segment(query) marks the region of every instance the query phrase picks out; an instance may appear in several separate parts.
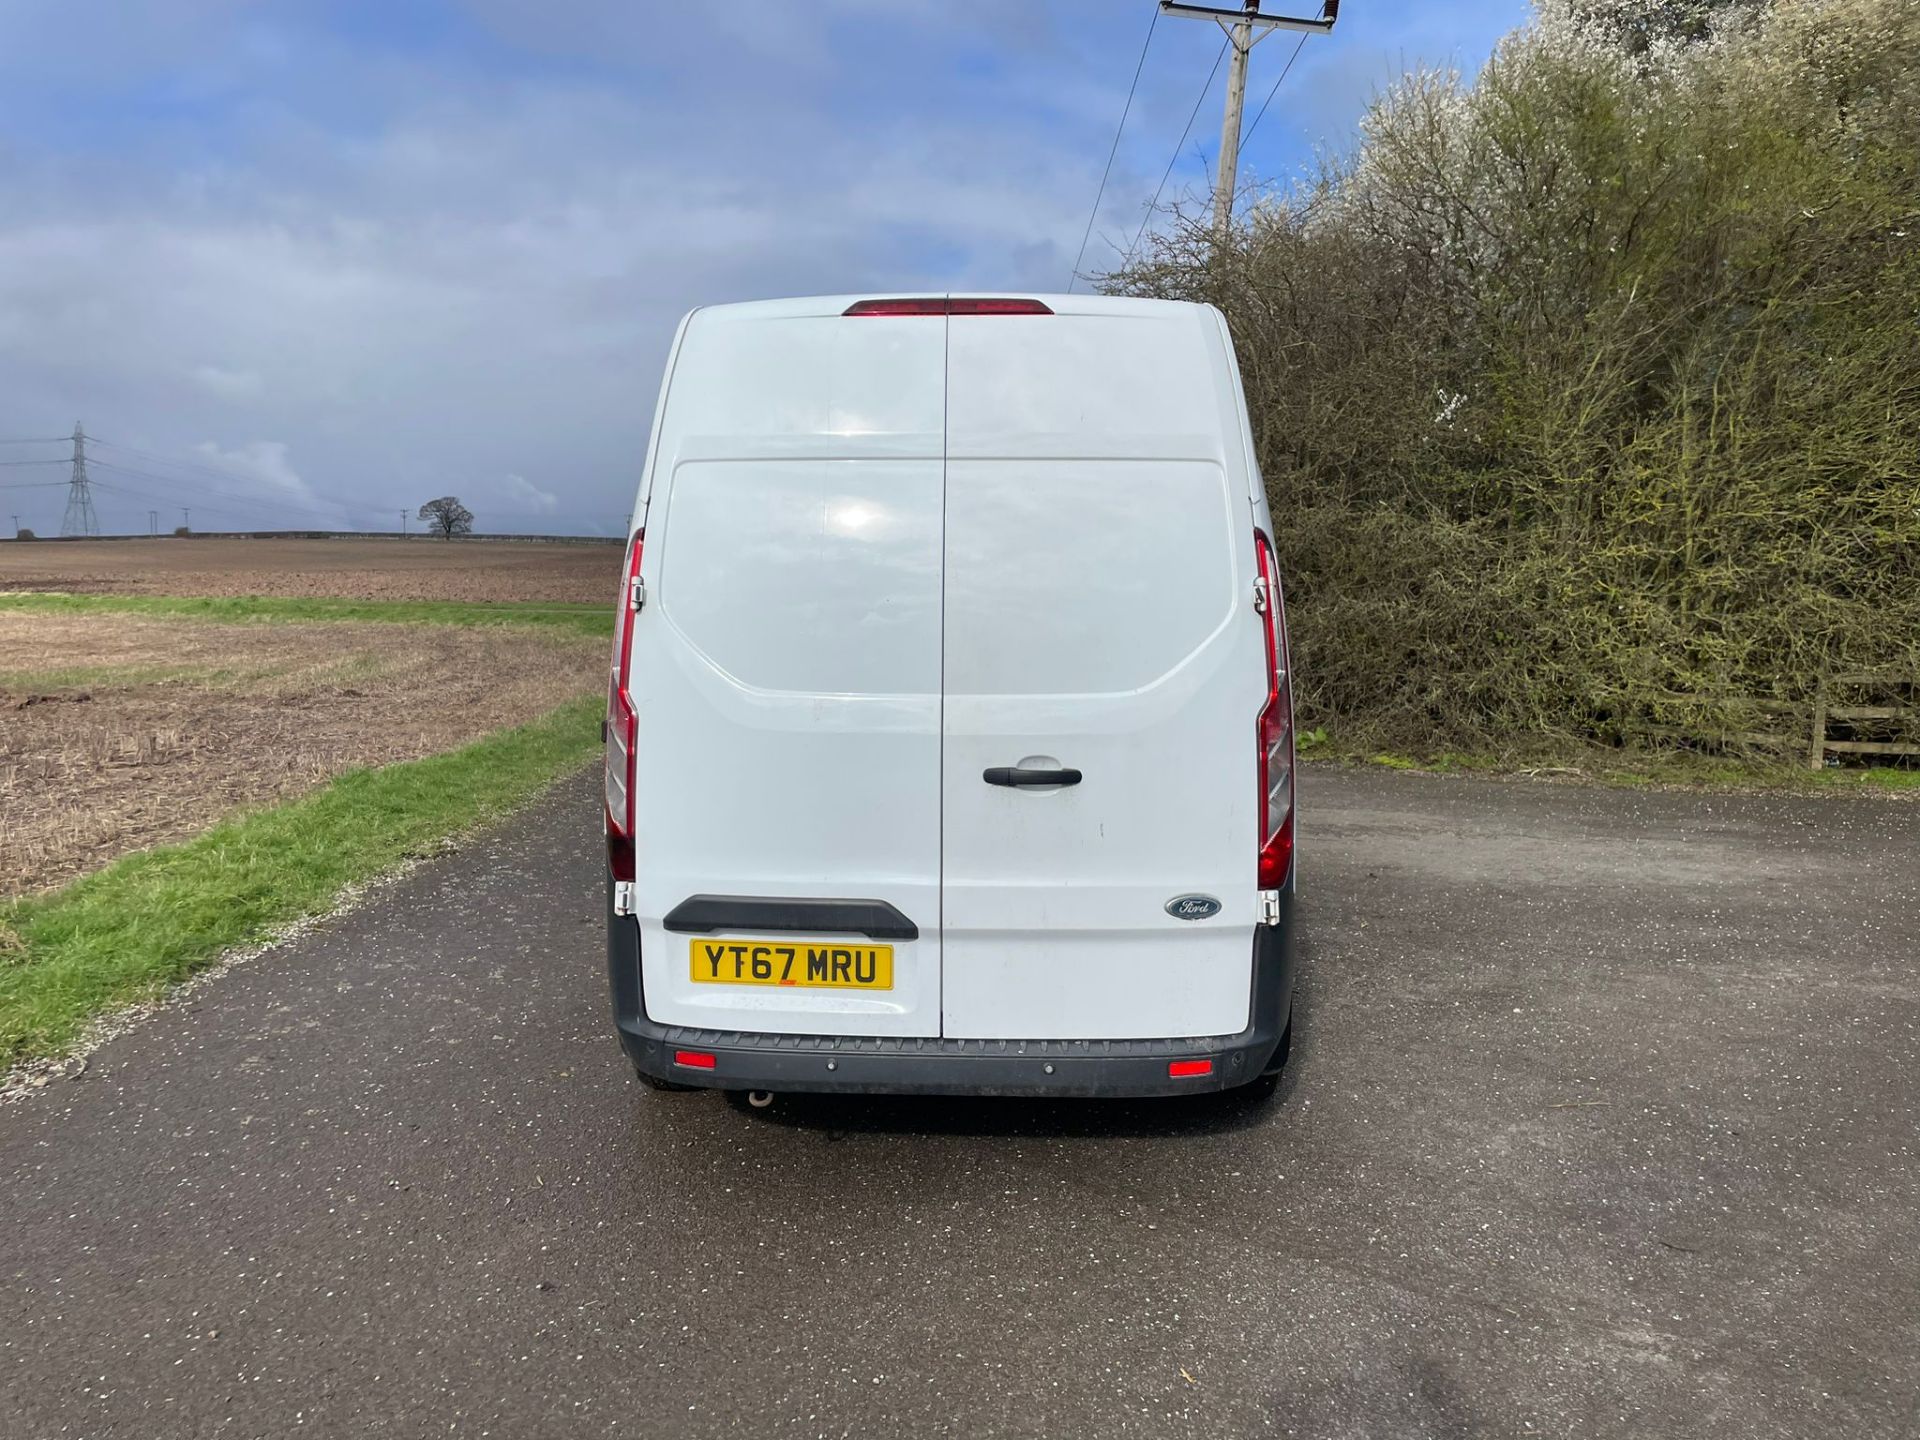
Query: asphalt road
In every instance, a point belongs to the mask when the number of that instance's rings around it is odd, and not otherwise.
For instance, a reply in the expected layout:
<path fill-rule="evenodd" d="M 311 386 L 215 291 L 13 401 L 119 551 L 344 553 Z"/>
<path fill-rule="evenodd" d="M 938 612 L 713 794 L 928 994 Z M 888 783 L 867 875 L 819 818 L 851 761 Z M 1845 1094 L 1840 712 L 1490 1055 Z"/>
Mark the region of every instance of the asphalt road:
<path fill-rule="evenodd" d="M 1303 782 L 1305 1005 L 1290 1078 L 1274 1098 L 1111 1104 L 791 1099 L 754 1113 L 714 1095 L 654 1095 L 632 1081 L 611 1035 L 603 989 L 595 789 L 588 779 L 105 1046 L 85 1074 L 0 1110 L 0 1436 L 429 1435 L 1633 1436 L 1912 1436 L 1920 1426 L 1920 980 L 1920 807 L 1892 802 L 1719 798 L 1310 769 Z"/>

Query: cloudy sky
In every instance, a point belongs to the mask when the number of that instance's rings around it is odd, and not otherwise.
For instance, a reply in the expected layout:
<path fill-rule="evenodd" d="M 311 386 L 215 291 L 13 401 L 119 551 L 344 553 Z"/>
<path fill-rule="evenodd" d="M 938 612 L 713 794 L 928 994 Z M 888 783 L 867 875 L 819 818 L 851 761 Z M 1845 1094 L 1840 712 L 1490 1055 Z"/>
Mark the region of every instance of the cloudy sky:
<path fill-rule="evenodd" d="M 458 493 L 487 530 L 617 534 L 630 502 L 665 349 L 678 316 L 695 304 L 806 292 L 1065 288 L 1149 19 L 1148 0 L 160 0 L 0 2 L 0 441 L 59 436 L 86 422 L 103 529 L 141 531 L 191 505 L 194 528 L 393 528 L 426 497 Z M 1477 67 L 1499 34 L 1524 18 L 1525 0 L 1347 0 L 1335 35 L 1311 39 L 1243 152 L 1243 175 L 1284 180 L 1324 148 L 1343 149 L 1371 91 L 1415 62 Z M 1105 269 L 1134 234 L 1221 44 L 1211 25 L 1161 18 L 1082 270 Z M 21 464 L 71 447 L 0 444 L 0 512 L 56 534 L 64 498 L 59 467 Z M 1202 195 L 1218 135 L 1223 65 L 1163 198 Z M 1295 36 L 1275 34 L 1253 53 L 1249 120 L 1293 49 Z"/>

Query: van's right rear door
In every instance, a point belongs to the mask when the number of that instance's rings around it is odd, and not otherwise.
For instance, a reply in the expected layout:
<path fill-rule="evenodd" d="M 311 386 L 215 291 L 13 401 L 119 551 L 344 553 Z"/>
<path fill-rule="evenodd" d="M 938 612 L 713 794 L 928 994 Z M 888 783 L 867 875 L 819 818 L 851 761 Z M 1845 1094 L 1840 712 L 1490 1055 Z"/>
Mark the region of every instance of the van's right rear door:
<path fill-rule="evenodd" d="M 1233 1034 L 1249 1023 L 1253 927 L 1258 923 L 1256 723 L 1267 690 L 1262 632 L 1253 606 L 1253 524 L 1243 431 L 1226 344 L 1209 310 L 1101 300 L 1082 314 L 951 317 L 948 327 L 942 794 L 943 1032 L 948 1038 L 1131 1039 Z M 1077 769 L 1080 783 L 1041 789 L 988 783 L 989 770 Z M 1214 897 L 1221 908 L 1206 919 L 1176 919 L 1167 903 L 1190 893 Z"/>

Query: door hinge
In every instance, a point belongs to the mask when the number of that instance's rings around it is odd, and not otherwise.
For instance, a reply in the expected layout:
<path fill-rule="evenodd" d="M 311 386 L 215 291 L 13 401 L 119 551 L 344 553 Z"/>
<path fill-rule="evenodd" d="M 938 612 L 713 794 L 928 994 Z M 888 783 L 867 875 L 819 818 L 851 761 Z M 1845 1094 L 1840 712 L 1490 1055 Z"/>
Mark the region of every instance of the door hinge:
<path fill-rule="evenodd" d="M 635 913 L 635 883 L 630 881 L 615 882 L 613 896 L 613 912 L 618 917 L 629 917 Z"/>
<path fill-rule="evenodd" d="M 1279 924 L 1281 919 L 1280 894 L 1278 890 L 1260 891 L 1261 913 L 1261 923 L 1271 926 Z"/>
<path fill-rule="evenodd" d="M 631 579 L 628 598 L 630 610 L 637 613 L 643 609 L 646 602 L 646 591 L 644 580 L 639 576 L 635 576 Z"/>
<path fill-rule="evenodd" d="M 1265 578 L 1255 580 L 1254 584 L 1253 603 L 1256 611 L 1263 614 L 1268 610 L 1270 602 L 1269 591 L 1269 583 Z"/>

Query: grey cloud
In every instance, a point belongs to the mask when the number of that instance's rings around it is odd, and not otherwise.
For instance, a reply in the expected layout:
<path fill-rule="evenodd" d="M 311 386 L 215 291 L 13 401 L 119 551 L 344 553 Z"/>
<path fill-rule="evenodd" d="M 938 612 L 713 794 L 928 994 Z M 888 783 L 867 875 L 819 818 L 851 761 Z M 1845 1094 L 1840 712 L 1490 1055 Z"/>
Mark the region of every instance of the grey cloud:
<path fill-rule="evenodd" d="M 941 287 L 1061 288 L 1125 83 L 1077 53 L 1079 12 L 1014 3 L 880 5 L 869 0 L 728 7 L 753 34 L 717 30 L 712 7 L 473 1 L 491 36 L 554 63 L 502 69 L 395 49 L 365 52 L 288 29 L 304 8 L 132 0 L 102 40 L 96 75 L 173 89 L 181 115 L 98 145 L 34 130 L 18 84 L 0 145 L 0 436 L 64 432 L 76 415 L 113 441 L 216 466 L 256 506 L 285 505 L 288 524 L 325 512 L 388 527 L 402 502 L 466 493 L 484 528 L 618 529 L 624 522 L 666 345 L 678 316 L 694 304 L 778 294 Z M 827 44 L 825 20 L 919 36 L 918 50 L 886 52 L 901 93 L 862 91 L 860 70 L 880 59 Z M 1130 233 L 1156 163 L 1123 155 L 1100 227 Z M 0 11 L 0 45 L 58 49 L 61 6 Z M 940 67 L 987 42 L 1010 46 L 1005 74 L 955 87 Z M 1171 65 L 1140 113 L 1156 127 L 1192 79 Z M 724 85 L 691 61 L 735 41 L 743 60 Z M 102 499 L 102 512 L 144 525 L 148 501 Z"/>

